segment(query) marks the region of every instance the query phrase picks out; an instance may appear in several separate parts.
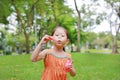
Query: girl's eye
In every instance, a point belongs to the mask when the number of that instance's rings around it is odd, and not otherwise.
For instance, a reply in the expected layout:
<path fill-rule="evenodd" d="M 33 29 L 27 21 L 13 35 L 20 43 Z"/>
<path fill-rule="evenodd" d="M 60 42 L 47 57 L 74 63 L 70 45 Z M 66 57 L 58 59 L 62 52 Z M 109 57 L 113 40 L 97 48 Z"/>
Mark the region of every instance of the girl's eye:
<path fill-rule="evenodd" d="M 57 34 L 56 36 L 58 36 Z"/>

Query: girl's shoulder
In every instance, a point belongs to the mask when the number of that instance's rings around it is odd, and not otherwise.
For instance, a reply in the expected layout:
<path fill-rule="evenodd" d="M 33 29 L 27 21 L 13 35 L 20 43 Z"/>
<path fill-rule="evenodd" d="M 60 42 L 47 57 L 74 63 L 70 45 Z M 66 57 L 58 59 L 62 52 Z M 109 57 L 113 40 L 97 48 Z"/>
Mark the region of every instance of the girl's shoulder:
<path fill-rule="evenodd" d="M 45 50 L 46 54 L 51 54 L 52 53 L 52 49 L 47 49 Z"/>
<path fill-rule="evenodd" d="M 51 49 L 45 49 L 39 54 L 43 54 L 46 55 L 51 53 Z"/>
<path fill-rule="evenodd" d="M 66 53 L 67 58 L 71 58 L 71 54 L 70 53 Z"/>

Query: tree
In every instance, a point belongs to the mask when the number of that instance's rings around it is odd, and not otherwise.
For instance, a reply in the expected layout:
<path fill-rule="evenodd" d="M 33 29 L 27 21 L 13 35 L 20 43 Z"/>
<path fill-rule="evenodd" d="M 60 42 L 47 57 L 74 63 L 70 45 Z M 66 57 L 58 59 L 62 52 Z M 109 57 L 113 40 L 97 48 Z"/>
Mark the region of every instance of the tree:
<path fill-rule="evenodd" d="M 76 2 L 76 0 L 74 0 L 75 7 L 78 15 L 78 18 L 77 25 L 78 23 L 77 28 L 78 32 L 77 33 L 77 41 L 78 39 L 77 43 L 78 41 L 77 50 L 78 51 L 80 52 L 80 37 L 81 39 L 80 35 L 80 31 L 81 25 L 80 27 L 81 23 L 80 20 L 81 22 L 81 14 L 79 10 L 78 9 Z"/>
<path fill-rule="evenodd" d="M 117 41 L 118 43 L 117 39 L 118 41 L 118 36 L 120 28 L 120 21 L 119 23 L 120 19 L 120 4 L 119 0 L 114 0 L 108 1 L 110 0 L 105 0 L 108 4 L 109 8 L 111 8 L 111 12 L 108 17 L 108 19 L 110 26 L 111 38 L 113 43 L 112 44 L 112 53 L 118 53 L 117 47 L 118 49 L 118 45 Z M 112 15 L 116 15 L 116 19 L 113 21 L 110 19 L 114 16 Z M 114 27 L 115 31 L 115 38 L 112 33 Z"/>
<path fill-rule="evenodd" d="M 81 39 L 79 38 L 81 38 L 79 34 L 81 34 L 81 32 L 80 32 L 83 27 L 85 29 L 83 30 L 88 29 L 90 31 L 91 30 L 93 25 L 99 25 L 100 23 L 103 19 L 102 15 L 106 14 L 104 13 L 102 13 L 97 11 L 101 5 L 99 4 L 100 3 L 95 0 L 94 2 L 94 0 L 87 3 L 86 4 L 87 0 L 81 1 L 81 5 L 80 3 L 81 6 L 79 11 L 76 3 L 76 0 L 74 0 L 75 6 L 76 11 L 78 16 L 77 15 L 78 19 L 77 17 L 78 22 L 77 20 L 77 25 L 78 35 L 77 33 L 78 37 L 77 38 L 78 42 L 78 46 L 79 48 L 77 49 L 81 49 L 80 48 L 79 44 L 82 43 L 80 41 Z"/>
<path fill-rule="evenodd" d="M 34 35 L 35 37 L 33 38 L 38 38 L 38 40 L 35 39 L 35 42 L 39 41 L 44 34 L 50 34 L 54 27 L 57 26 L 63 26 L 68 29 L 68 33 L 69 32 L 71 36 L 70 35 L 70 40 L 72 44 L 75 43 L 76 43 L 76 33 L 77 29 L 74 26 L 75 21 L 76 23 L 76 17 L 74 17 L 72 16 L 73 12 L 73 10 L 69 8 L 69 7 L 64 4 L 64 0 L 28 0 L 24 1 L 10 0 L 9 3 L 10 1 L 9 5 L 13 8 L 11 8 L 11 12 L 15 12 L 17 17 L 18 25 L 16 26 L 18 30 L 18 32 L 15 32 L 19 35 L 22 35 L 22 38 L 24 33 L 25 40 L 26 52 L 29 53 L 30 51 L 30 47 L 31 47 L 30 43 L 31 35 L 35 34 Z M 81 34 L 82 32 L 84 36 L 84 34 L 82 31 Z M 8 7 L 7 11 L 9 9 Z M 81 39 L 80 39 L 81 41 L 83 40 Z"/>
<path fill-rule="evenodd" d="M 30 0 L 24 1 L 10 0 L 12 1 L 10 1 L 12 5 L 14 8 L 14 10 L 17 14 L 17 16 L 19 24 L 23 30 L 24 36 L 25 36 L 26 48 L 26 53 L 29 53 L 30 51 L 30 33 L 33 25 L 34 15 L 34 11 L 35 5 L 38 5 L 36 4 L 40 1 L 39 0 L 33 1 L 28 1 Z"/>
<path fill-rule="evenodd" d="M 0 23 L 2 23 L 7 24 L 8 22 L 6 18 L 10 15 L 11 11 L 11 5 L 8 3 L 11 3 L 7 0 L 0 0 Z"/>
<path fill-rule="evenodd" d="M 5 37 L 6 31 L 5 30 L 1 28 L 0 31 L 0 51 L 3 50 L 5 45 L 4 46 L 5 41 Z"/>

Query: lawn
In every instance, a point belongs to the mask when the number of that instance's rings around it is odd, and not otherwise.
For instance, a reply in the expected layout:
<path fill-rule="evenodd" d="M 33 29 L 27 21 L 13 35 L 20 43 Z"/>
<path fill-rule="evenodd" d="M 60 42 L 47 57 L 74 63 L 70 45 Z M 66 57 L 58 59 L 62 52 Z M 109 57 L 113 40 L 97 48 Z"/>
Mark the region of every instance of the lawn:
<path fill-rule="evenodd" d="M 74 63 L 77 73 L 75 77 L 70 77 L 69 73 L 68 75 L 69 79 L 67 80 L 120 80 L 120 55 L 116 54 L 117 55 L 109 54 L 88 54 L 76 53 L 72 53 L 72 58 L 73 56 Z M 0 56 L 0 80 L 40 80 L 40 77 L 43 70 L 43 62 L 41 61 L 36 63 L 32 63 L 29 58 L 30 58 L 30 55 L 13 55 L 11 56 Z"/>

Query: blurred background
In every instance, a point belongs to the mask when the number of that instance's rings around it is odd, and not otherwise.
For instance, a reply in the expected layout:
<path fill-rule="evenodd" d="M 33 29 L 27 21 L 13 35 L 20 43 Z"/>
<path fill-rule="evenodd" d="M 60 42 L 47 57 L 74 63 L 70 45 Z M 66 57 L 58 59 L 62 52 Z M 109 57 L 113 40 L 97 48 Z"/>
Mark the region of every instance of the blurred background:
<path fill-rule="evenodd" d="M 68 30 L 70 42 L 65 48 L 68 51 L 72 52 L 91 53 L 99 53 L 112 54 L 119 53 L 120 47 L 120 35 L 119 31 L 120 25 L 120 1 L 118 0 L 0 0 L 0 55 L 4 55 L 25 54 L 30 54 L 39 42 L 42 37 L 46 34 L 50 35 L 53 29 L 57 26 L 62 26 L 66 28 Z M 43 47 L 48 48 L 52 47 L 51 46 L 51 43 L 50 42 Z"/>

